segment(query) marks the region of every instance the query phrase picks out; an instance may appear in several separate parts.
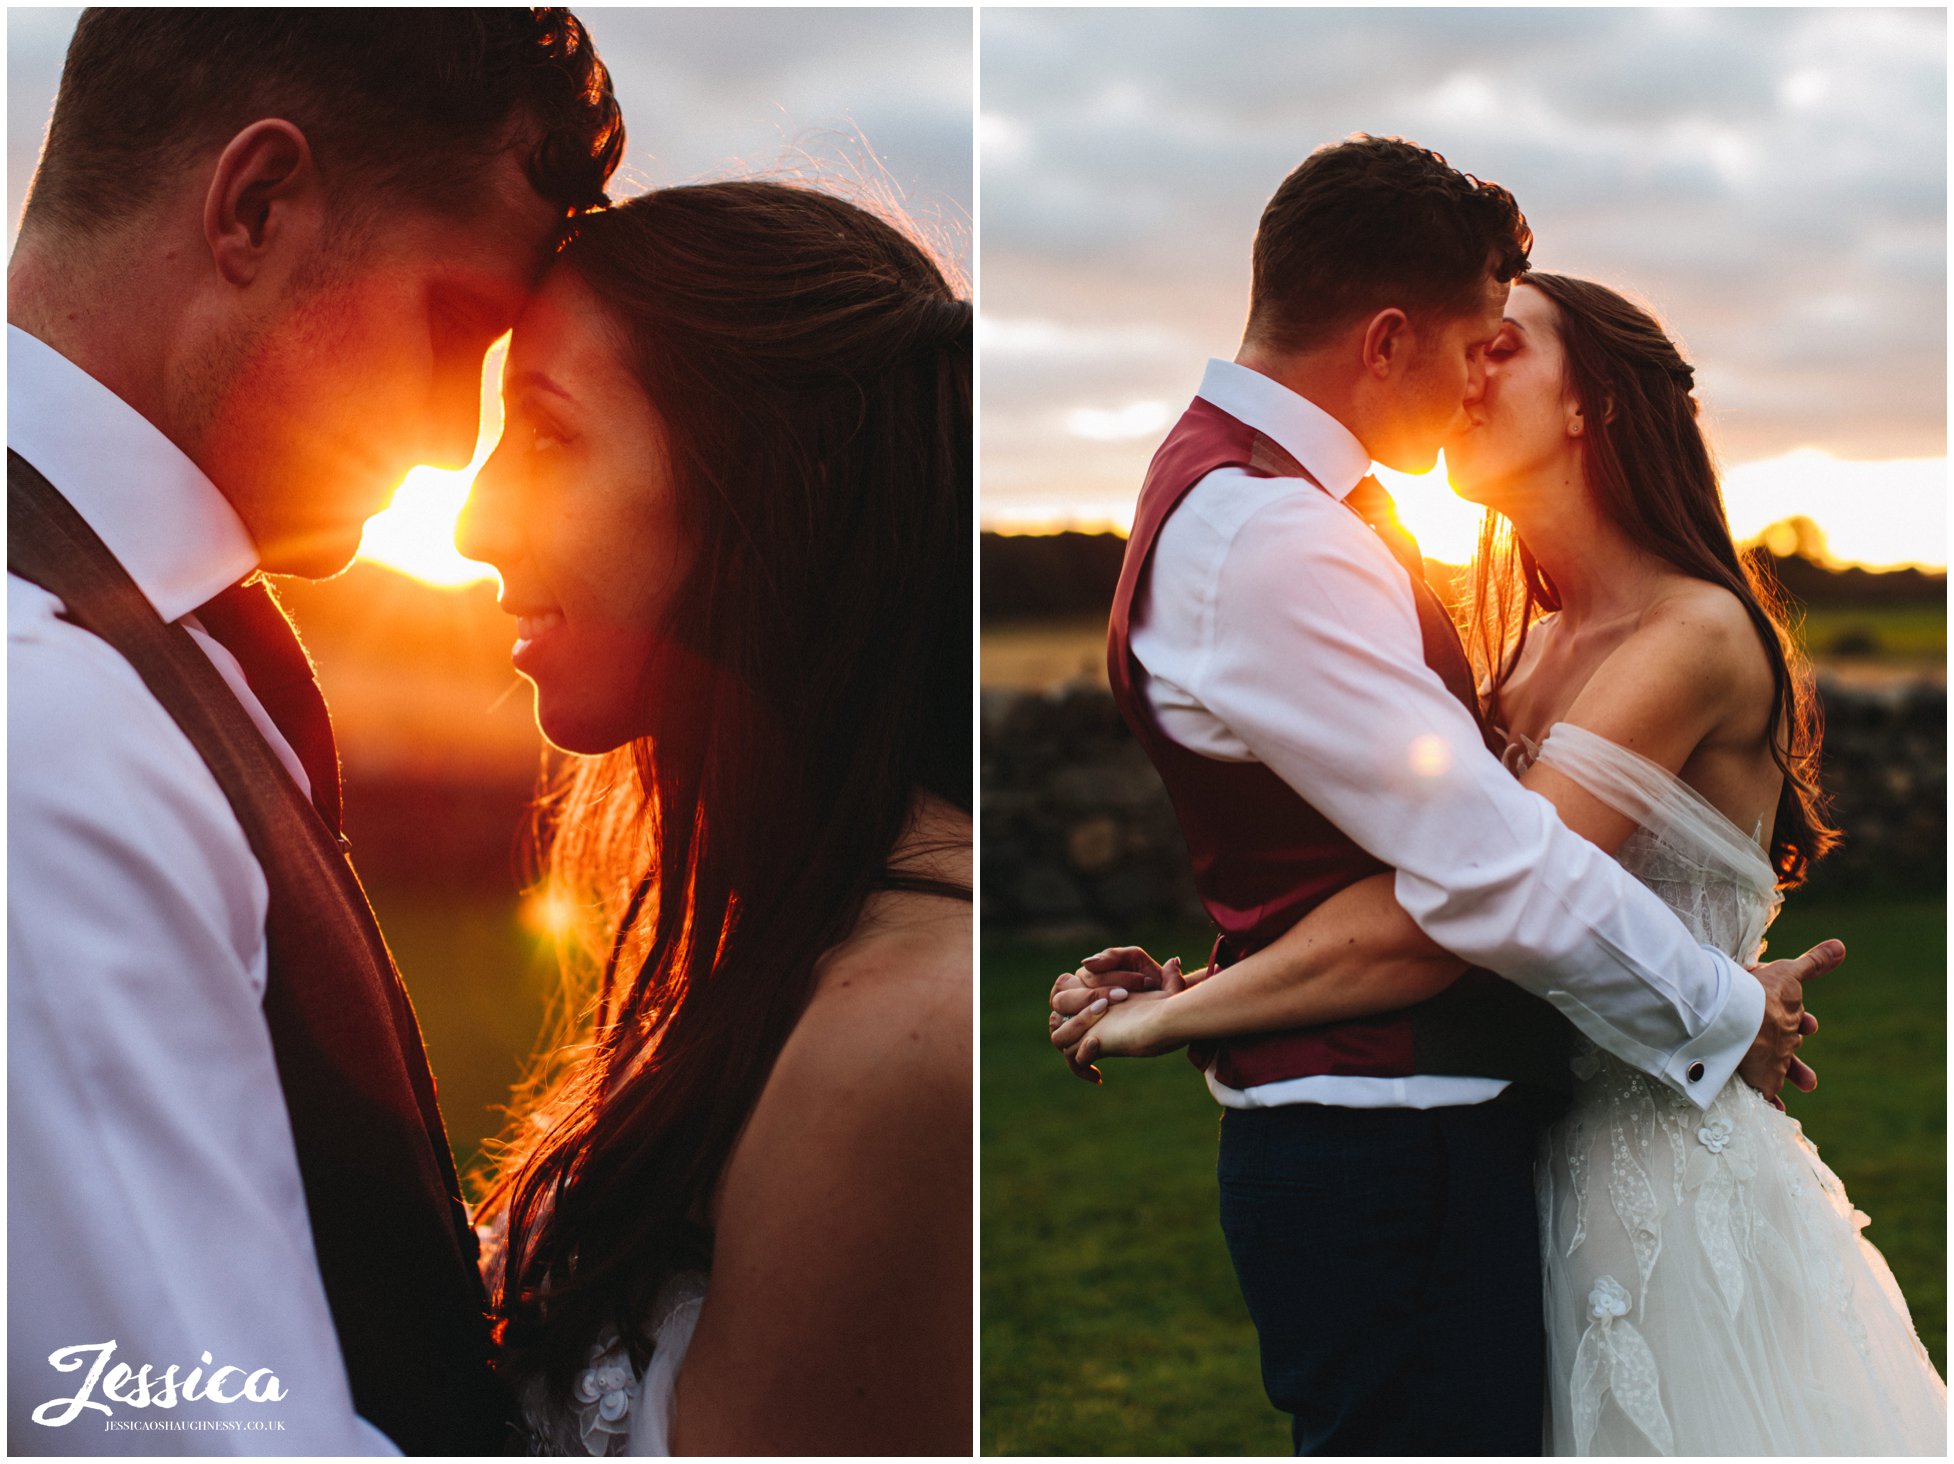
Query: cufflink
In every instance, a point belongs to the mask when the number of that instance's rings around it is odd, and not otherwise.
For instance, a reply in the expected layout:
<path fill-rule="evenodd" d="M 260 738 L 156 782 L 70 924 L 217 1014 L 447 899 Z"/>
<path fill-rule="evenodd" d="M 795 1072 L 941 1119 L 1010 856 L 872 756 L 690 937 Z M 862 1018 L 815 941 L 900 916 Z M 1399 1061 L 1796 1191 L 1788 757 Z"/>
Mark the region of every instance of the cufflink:
<path fill-rule="evenodd" d="M 1700 1061 L 1694 1061 L 1687 1069 L 1687 1080 L 1693 1083 L 1702 1079 L 1705 1071 L 1704 1064 Z"/>

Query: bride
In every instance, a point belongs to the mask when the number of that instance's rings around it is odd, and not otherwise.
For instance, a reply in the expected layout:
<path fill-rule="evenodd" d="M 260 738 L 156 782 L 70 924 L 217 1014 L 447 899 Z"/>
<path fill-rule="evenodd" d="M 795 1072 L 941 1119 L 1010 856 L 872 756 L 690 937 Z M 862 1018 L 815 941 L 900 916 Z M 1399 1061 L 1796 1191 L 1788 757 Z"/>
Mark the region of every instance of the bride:
<path fill-rule="evenodd" d="M 1752 965 L 1782 896 L 1835 841 L 1817 790 L 1818 724 L 1809 677 L 1774 600 L 1735 552 L 1691 391 L 1692 372 L 1655 320 L 1614 292 L 1582 280 L 1531 272 L 1517 281 L 1468 424 L 1445 448 L 1460 493 L 1490 509 L 1475 570 L 1472 640 L 1488 675 L 1481 694 L 1517 775 L 1664 899 L 1700 940 Z M 1549 1131 L 1537 1166 L 1550 1368 L 1547 1452 L 1558 1454 L 1935 1454 L 1945 1451 L 1945 1394 L 1884 1259 L 1858 1232 L 1866 1222 L 1782 1105 L 1732 1081 L 1705 1112 L 1579 1038 L 1572 1106 Z M 1297 1027 L 1407 1007 L 1436 994 L 1464 971 L 1396 907 L 1389 873 L 1347 887 L 1271 946 L 1206 981 L 1129 947 L 1103 953 L 1053 991 L 1052 1037 L 1082 1073 L 1096 1056 L 1151 1055 L 1216 1037 Z M 1791 1082 L 1809 1088 L 1811 1071 L 1794 1060 Z"/>
<path fill-rule="evenodd" d="M 593 918 L 594 1027 L 560 1046 L 505 1138 L 478 1220 L 488 1237 L 503 1370 L 523 1397 L 532 1451 L 599 1454 L 966 1454 L 970 1442 L 971 312 L 920 247 L 873 213 L 813 188 L 748 180 L 660 190 L 585 219 L 515 328 L 505 377 L 506 431 L 476 485 L 459 534 L 465 552 L 496 565 L 544 735 L 578 757 L 548 810 L 551 895 Z"/>

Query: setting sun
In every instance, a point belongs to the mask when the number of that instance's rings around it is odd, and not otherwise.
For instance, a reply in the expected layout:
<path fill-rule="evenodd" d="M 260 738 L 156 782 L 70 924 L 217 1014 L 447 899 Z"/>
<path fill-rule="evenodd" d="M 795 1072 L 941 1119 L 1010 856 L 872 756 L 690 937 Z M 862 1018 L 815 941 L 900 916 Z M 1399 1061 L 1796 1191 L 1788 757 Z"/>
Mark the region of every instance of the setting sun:
<path fill-rule="evenodd" d="M 496 578 L 491 567 L 465 558 L 455 549 L 455 528 L 475 476 L 495 446 L 502 428 L 500 381 L 509 339 L 506 335 L 492 346 L 484 359 L 481 430 L 473 456 L 466 468 L 447 470 L 418 465 L 407 473 L 386 509 L 367 522 L 358 556 L 438 587 L 455 588 Z"/>
<path fill-rule="evenodd" d="M 463 558 L 454 546 L 455 527 L 479 464 L 473 463 L 467 468 L 447 471 L 421 466 L 411 470 L 396 491 L 388 508 L 367 523 L 360 547 L 359 558 L 388 567 L 434 585 L 452 588 L 495 577 L 489 566 Z"/>
<path fill-rule="evenodd" d="M 1426 473 L 1413 476 L 1374 464 L 1373 472 L 1397 505 L 1401 521 L 1417 540 L 1424 557 L 1452 565 L 1469 563 L 1476 550 L 1484 511 L 1451 491 L 1442 456 L 1437 467 Z"/>

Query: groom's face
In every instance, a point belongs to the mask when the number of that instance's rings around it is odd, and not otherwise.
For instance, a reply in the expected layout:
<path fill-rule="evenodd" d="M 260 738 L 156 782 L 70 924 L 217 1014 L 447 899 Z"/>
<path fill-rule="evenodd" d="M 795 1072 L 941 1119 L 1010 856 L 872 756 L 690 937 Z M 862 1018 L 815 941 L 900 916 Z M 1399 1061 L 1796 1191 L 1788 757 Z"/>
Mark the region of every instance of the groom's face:
<path fill-rule="evenodd" d="M 1454 314 L 1426 317 L 1416 335 L 1414 351 L 1402 385 L 1390 456 L 1375 454 L 1386 466 L 1412 473 L 1427 471 L 1435 464 L 1441 445 L 1463 422 L 1467 404 L 1476 398 L 1483 386 L 1484 352 L 1498 334 L 1510 286 L 1487 273 L 1470 308 Z"/>
<path fill-rule="evenodd" d="M 513 151 L 499 159 L 489 186 L 464 218 L 413 208 L 395 209 L 353 238 L 325 244 L 295 270 L 278 308 L 263 311 L 227 354 L 213 398 L 203 466 L 227 493 L 256 542 L 266 569 L 317 577 L 334 574 L 353 559 L 365 520 L 384 507 L 406 471 L 417 465 L 460 467 L 470 458 L 477 438 L 482 364 L 487 348 L 512 326 L 560 236 L 562 213 L 533 193 Z"/>

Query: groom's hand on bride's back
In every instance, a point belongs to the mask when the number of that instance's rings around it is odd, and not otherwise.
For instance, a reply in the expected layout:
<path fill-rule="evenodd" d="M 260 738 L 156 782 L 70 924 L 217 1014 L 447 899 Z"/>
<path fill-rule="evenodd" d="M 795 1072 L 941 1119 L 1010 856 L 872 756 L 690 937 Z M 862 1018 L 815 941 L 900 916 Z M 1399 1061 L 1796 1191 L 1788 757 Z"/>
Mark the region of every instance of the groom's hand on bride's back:
<path fill-rule="evenodd" d="M 1739 1068 L 1737 1074 L 1782 1110 L 1784 1105 L 1778 1095 L 1785 1082 L 1806 1093 L 1816 1087 L 1816 1073 L 1795 1055 L 1804 1038 L 1818 1030 L 1818 1020 L 1804 1008 L 1804 983 L 1839 967 L 1846 955 L 1843 942 L 1828 939 L 1797 957 L 1756 966 L 1751 973 L 1764 986 L 1766 999 L 1764 1022 Z"/>

